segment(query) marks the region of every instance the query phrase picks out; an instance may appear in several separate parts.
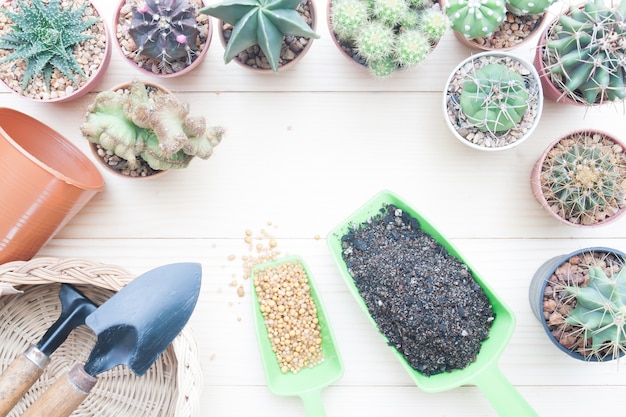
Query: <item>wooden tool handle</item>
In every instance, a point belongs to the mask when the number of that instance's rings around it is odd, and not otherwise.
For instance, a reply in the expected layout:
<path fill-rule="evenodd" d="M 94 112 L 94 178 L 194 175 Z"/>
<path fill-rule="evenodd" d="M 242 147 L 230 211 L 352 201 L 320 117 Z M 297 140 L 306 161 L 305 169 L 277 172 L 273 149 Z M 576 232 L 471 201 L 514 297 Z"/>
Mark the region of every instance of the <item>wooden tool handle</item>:
<path fill-rule="evenodd" d="M 3 372 L 0 376 L 0 417 L 4 417 L 10 412 L 32 385 L 41 375 L 49 359 L 46 355 L 33 346 L 17 357 Z"/>
<path fill-rule="evenodd" d="M 22 415 L 22 417 L 68 417 L 83 401 L 88 395 L 97 382 L 96 378 L 86 373 L 81 364 L 77 364 L 71 368 L 69 372 L 61 377 L 50 386 Z"/>

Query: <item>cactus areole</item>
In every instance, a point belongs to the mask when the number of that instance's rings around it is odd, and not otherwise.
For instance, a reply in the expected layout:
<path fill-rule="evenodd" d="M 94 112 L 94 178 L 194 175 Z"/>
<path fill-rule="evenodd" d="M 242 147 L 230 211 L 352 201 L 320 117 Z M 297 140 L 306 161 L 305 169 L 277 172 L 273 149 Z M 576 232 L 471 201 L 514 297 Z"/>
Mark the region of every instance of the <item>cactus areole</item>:
<path fill-rule="evenodd" d="M 164 62 L 170 62 L 187 57 L 187 64 L 192 62 L 192 57 L 196 52 L 196 40 L 199 34 L 196 18 L 196 8 L 186 0 L 144 0 L 133 6 L 132 11 L 133 15 L 129 33 L 137 46 L 139 54 Z"/>

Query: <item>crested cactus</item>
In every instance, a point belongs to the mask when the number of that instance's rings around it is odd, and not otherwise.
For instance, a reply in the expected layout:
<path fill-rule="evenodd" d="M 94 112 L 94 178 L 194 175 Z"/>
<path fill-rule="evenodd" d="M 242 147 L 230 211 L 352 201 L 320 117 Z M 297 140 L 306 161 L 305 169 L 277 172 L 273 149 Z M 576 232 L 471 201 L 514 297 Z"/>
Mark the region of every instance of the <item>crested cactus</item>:
<path fill-rule="evenodd" d="M 130 90 L 104 91 L 98 94 L 93 102 L 88 106 L 85 120 L 81 126 L 81 131 L 87 140 L 94 143 L 128 161 L 129 168 L 134 169 L 138 167 L 140 157 L 155 170 L 163 170 L 186 167 L 194 156 L 205 160 L 210 157 L 214 148 L 220 143 L 224 130 L 220 127 L 207 127 L 204 117 L 190 117 L 188 106 L 181 103 L 170 93 L 160 92 L 138 81 L 134 81 L 131 85 Z"/>
<path fill-rule="evenodd" d="M 466 79 L 463 85 L 460 100 L 461 109 L 467 117 L 468 121 L 481 130 L 493 133 L 509 130 L 520 122 L 528 106 L 529 93 L 525 85 L 524 79 L 519 74 L 503 65 L 493 63 L 478 69 Z"/>
<path fill-rule="evenodd" d="M 548 74 L 552 82 L 568 96 L 580 103 L 591 105 L 626 99 L 625 81 L 626 71 L 626 1 L 621 1 L 617 7 L 607 6 L 603 0 L 589 0 L 581 7 L 571 7 L 567 13 L 561 15 L 549 30 L 542 56 Z"/>
<path fill-rule="evenodd" d="M 485 37 L 491 35 L 498 26 L 505 20 L 506 12 L 506 5 L 505 0 L 450 0 L 445 7 L 445 11 L 451 22 L 452 29 L 469 39 L 474 39 L 480 37 Z"/>
<path fill-rule="evenodd" d="M 128 31 L 138 49 L 136 53 L 163 62 L 171 62 L 179 59 L 186 58 L 187 64 L 191 63 L 193 54 L 197 52 L 196 40 L 199 35 L 198 25 L 195 17 L 197 9 L 186 0 L 143 0 L 132 6 L 132 20 Z"/>
<path fill-rule="evenodd" d="M 364 63 L 375 77 L 384 78 L 391 75 L 396 69 L 415 67 L 425 59 L 448 28 L 448 19 L 441 11 L 438 4 L 428 0 L 332 0 L 330 11 L 331 29 L 339 42 L 352 45 L 361 63 Z"/>
<path fill-rule="evenodd" d="M 535 15 L 539 14 L 543 14 L 550 6 L 556 2 L 556 0 L 506 0 L 506 7 L 508 11 L 518 16 Z"/>
<path fill-rule="evenodd" d="M 626 156 L 623 150 L 611 140 L 603 139 L 599 133 L 580 131 L 562 139 L 546 157 L 544 161 L 540 179 L 545 200 L 555 213 L 574 224 L 595 224 L 613 215 L 619 210 L 626 207 Z"/>
<path fill-rule="evenodd" d="M 23 91 L 31 81 L 41 73 L 49 90 L 53 72 L 55 68 L 72 82 L 77 83 L 77 75 L 81 77 L 86 76 L 73 53 L 78 44 L 92 38 L 83 32 L 100 21 L 97 17 L 88 18 L 85 14 L 88 3 L 73 9 L 63 7 L 60 0 L 51 0 L 47 4 L 41 0 L 32 0 L 25 2 L 18 0 L 19 10 L 10 11 L 0 7 L 0 13 L 5 15 L 13 22 L 12 29 L 0 38 L 0 49 L 13 51 L 1 60 L 0 64 L 20 60 L 27 61 L 21 86 Z"/>
<path fill-rule="evenodd" d="M 626 352 L 626 269 L 623 265 L 618 272 L 608 276 L 600 266 L 594 266 L 588 269 L 589 281 L 586 286 L 570 285 L 565 287 L 568 294 L 576 299 L 576 307 L 568 313 L 565 322 L 578 328 L 585 340 L 591 339 L 590 349 L 584 356 L 590 356 L 594 355 L 601 360 L 608 356 L 612 359 L 617 358 Z"/>
<path fill-rule="evenodd" d="M 287 35 L 300 36 L 310 38 L 319 38 L 318 34 L 309 26 L 296 9 L 302 0 L 225 0 L 217 4 L 210 5 L 200 9 L 200 13 L 209 15 L 233 25 L 232 33 L 225 48 L 224 59 L 225 63 L 229 63 L 237 54 L 254 45 L 258 45 L 265 55 L 273 71 L 278 72 L 279 61 L 283 39 Z"/>

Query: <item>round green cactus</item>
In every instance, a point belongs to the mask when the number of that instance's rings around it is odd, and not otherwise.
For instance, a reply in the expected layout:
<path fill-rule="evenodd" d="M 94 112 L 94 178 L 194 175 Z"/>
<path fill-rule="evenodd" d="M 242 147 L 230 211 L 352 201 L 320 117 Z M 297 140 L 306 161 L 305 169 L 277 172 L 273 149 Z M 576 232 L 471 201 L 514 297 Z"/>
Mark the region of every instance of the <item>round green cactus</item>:
<path fill-rule="evenodd" d="M 400 33 L 397 38 L 395 53 L 397 62 L 402 66 L 408 67 L 416 65 L 425 59 L 430 51 L 430 44 L 428 39 L 425 34 L 415 29 Z"/>
<path fill-rule="evenodd" d="M 460 100 L 461 107 L 469 122 L 473 124 L 480 130 L 494 133 L 509 130 L 519 123 L 527 109 L 529 94 L 522 76 L 501 64 L 489 64 L 478 69 L 466 79 L 463 85 Z"/>
<path fill-rule="evenodd" d="M 429 9 L 422 14 L 419 26 L 421 30 L 427 37 L 430 41 L 437 41 L 444 35 L 449 26 L 449 21 L 446 15 L 438 10 Z"/>
<path fill-rule="evenodd" d="M 619 272 L 609 277 L 600 266 L 595 266 L 589 269 L 589 283 L 585 286 L 570 285 L 565 288 L 568 293 L 576 299 L 576 307 L 566 315 L 566 323 L 580 328 L 585 339 L 591 339 L 591 347 L 586 356 L 597 356 L 601 361 L 605 357 L 599 356 L 600 352 L 607 351 L 611 359 L 617 358 L 626 352 L 626 267 L 622 266 Z"/>
<path fill-rule="evenodd" d="M 569 12 L 560 16 L 555 24 L 548 30 L 548 36 L 542 57 L 551 80 L 568 96 L 578 102 L 590 105 L 626 99 L 625 79 L 626 75 L 626 23 L 626 1 L 621 1 L 617 7 L 606 6 L 603 0 L 590 0 L 582 7 L 570 8 Z"/>
<path fill-rule="evenodd" d="M 620 209 L 626 206 L 626 157 L 623 152 L 613 152 L 614 142 L 600 140 L 600 135 L 592 132 L 582 131 L 571 135 L 557 144 L 545 160 L 541 175 L 542 189 L 546 200 L 556 213 L 575 224 L 594 224 L 612 215 Z"/>
<path fill-rule="evenodd" d="M 356 45 L 358 53 L 368 62 L 377 61 L 391 55 L 396 41 L 396 37 L 392 28 L 379 21 L 375 21 L 363 28 L 359 33 L 356 39 Z"/>
<path fill-rule="evenodd" d="M 333 23 L 333 27 L 338 38 L 341 39 L 354 39 L 359 32 L 367 22 L 369 18 L 368 4 L 361 0 L 338 0 L 333 2 L 330 11 L 330 19 Z"/>
<path fill-rule="evenodd" d="M 469 39 L 488 36 L 504 21 L 506 14 L 506 4 L 504 0 L 450 0 L 445 7 L 445 12 L 451 21 L 452 29 Z"/>

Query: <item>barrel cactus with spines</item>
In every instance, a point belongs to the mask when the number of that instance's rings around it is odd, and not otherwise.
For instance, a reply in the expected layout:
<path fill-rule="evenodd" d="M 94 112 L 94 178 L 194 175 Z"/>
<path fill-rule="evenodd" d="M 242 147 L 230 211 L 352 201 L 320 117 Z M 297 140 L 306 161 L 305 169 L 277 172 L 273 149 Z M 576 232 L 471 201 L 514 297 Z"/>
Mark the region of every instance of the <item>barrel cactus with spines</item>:
<path fill-rule="evenodd" d="M 569 97 L 582 104 L 594 105 L 626 99 L 625 77 L 626 73 L 626 1 L 622 1 L 615 7 L 606 5 L 603 0 L 589 0 L 581 7 L 571 7 L 567 13 L 561 15 L 549 30 L 542 58 L 551 81 Z"/>
<path fill-rule="evenodd" d="M 571 223 L 584 225 L 595 224 L 613 215 L 626 206 L 626 157 L 623 150 L 615 152 L 617 145 L 611 141 L 602 141 L 598 132 L 578 131 L 560 141 L 548 155 L 545 160 L 540 179 L 544 196 L 551 209 Z"/>
<path fill-rule="evenodd" d="M 466 116 L 469 122 L 482 131 L 494 133 L 508 130 L 514 127 L 522 118 L 528 106 L 529 93 L 522 76 L 501 64 L 490 64 L 478 69 L 466 79 L 463 85 L 460 100 L 461 109 Z"/>
<path fill-rule="evenodd" d="M 626 267 L 622 266 L 619 272 L 609 276 L 598 265 L 589 269 L 589 283 L 585 286 L 570 285 L 565 288 L 568 293 L 576 299 L 576 307 L 566 315 L 566 323 L 580 328 L 585 340 L 591 339 L 590 351 L 585 356 L 596 356 L 601 360 L 605 359 L 599 352 L 604 352 L 611 359 L 617 358 L 626 352 Z"/>
<path fill-rule="evenodd" d="M 386 78 L 399 68 L 412 68 L 422 63 L 449 27 L 449 21 L 437 3 L 430 0 L 332 0 L 330 11 L 330 19 L 331 29 L 338 41 L 352 45 L 360 62 L 365 64 L 376 78 Z"/>
<path fill-rule="evenodd" d="M 196 8 L 186 0 L 143 0 L 132 6 L 132 20 L 128 31 L 136 45 L 138 54 L 163 62 L 170 62 L 185 58 L 189 65 L 192 60 L 193 55 L 197 50 L 196 42 L 199 32 L 196 17 Z"/>
<path fill-rule="evenodd" d="M 452 29 L 469 39 L 474 39 L 480 37 L 485 37 L 491 35 L 498 26 L 505 20 L 506 14 L 506 5 L 505 0 L 450 0 L 445 7 L 445 11 L 451 22 Z"/>

